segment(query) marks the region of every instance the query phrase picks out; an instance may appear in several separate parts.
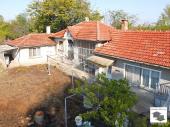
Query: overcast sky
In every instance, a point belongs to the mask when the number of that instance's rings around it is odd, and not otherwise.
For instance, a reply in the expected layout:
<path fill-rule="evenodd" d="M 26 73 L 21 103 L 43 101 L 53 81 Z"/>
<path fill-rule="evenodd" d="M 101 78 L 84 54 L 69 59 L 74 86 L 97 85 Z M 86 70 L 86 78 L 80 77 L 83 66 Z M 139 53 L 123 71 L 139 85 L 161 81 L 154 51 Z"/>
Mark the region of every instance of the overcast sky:
<path fill-rule="evenodd" d="M 161 13 L 167 4 L 170 4 L 170 0 L 88 0 L 91 4 L 93 9 L 97 9 L 104 14 L 105 13 L 109 10 L 116 10 L 120 9 L 125 11 L 131 14 L 137 15 L 138 19 L 138 22 L 141 23 L 147 22 L 150 23 L 157 21 Z M 3 15 L 6 20 L 9 20 L 14 19 L 17 14 L 21 13 L 26 10 L 27 5 L 33 0 L 0 0 L 0 15 Z"/>

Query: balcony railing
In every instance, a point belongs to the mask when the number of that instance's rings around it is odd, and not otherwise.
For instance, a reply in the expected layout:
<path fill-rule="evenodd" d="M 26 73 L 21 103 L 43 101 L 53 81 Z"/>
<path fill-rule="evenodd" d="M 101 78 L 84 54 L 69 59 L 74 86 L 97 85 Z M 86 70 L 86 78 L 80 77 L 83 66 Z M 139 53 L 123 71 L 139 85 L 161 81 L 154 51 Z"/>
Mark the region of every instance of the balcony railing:
<path fill-rule="evenodd" d="M 160 84 L 160 86 L 155 90 L 154 97 L 154 106 L 161 107 L 167 107 L 168 111 L 170 111 L 170 83 L 166 83 L 164 84 Z"/>

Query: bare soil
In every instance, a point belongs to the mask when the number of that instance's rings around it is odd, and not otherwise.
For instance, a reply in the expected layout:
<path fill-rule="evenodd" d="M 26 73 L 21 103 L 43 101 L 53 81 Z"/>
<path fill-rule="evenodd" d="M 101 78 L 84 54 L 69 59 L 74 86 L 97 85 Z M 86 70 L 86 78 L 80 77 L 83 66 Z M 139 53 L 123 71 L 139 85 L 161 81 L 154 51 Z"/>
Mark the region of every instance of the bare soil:
<path fill-rule="evenodd" d="M 0 127 L 26 127 L 29 122 L 33 117 L 34 113 L 38 110 L 44 110 L 48 117 L 52 117 L 48 120 L 46 122 L 49 126 L 51 122 L 54 126 L 61 127 L 65 126 L 64 125 L 64 92 L 67 87 L 70 87 L 70 78 L 62 72 L 55 68 L 52 69 L 51 75 L 48 75 L 47 69 L 46 65 L 40 65 L 36 66 L 26 67 L 21 67 L 8 70 L 0 73 Z M 52 115 L 50 114 L 51 110 L 52 110 L 54 114 Z M 56 111 L 56 115 L 55 113 L 54 111 Z"/>

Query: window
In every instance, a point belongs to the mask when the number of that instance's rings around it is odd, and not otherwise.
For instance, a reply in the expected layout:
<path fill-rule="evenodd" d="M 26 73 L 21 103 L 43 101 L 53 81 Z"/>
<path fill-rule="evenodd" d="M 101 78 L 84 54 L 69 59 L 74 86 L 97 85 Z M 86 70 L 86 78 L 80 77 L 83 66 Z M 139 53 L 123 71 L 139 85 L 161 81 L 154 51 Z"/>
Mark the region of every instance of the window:
<path fill-rule="evenodd" d="M 141 68 L 128 65 L 127 64 L 125 70 L 126 68 L 126 79 L 128 79 L 130 83 L 137 85 L 140 85 L 141 83 Z"/>
<path fill-rule="evenodd" d="M 149 81 L 150 71 L 146 69 L 143 69 L 143 85 L 147 87 L 149 87 Z"/>
<path fill-rule="evenodd" d="M 125 68 L 125 78 L 131 83 L 137 85 L 142 85 L 149 88 L 154 89 L 156 89 L 157 88 L 159 84 L 160 73 L 161 72 L 150 69 L 139 67 L 131 65 L 126 65 Z"/>
<path fill-rule="evenodd" d="M 156 89 L 157 85 L 158 87 L 159 81 L 159 72 L 153 71 L 151 73 L 151 88 Z"/>
<path fill-rule="evenodd" d="M 35 57 L 41 56 L 40 55 L 40 48 L 38 47 L 36 48 L 30 48 L 29 51 L 29 56 L 30 58 Z"/>
<path fill-rule="evenodd" d="M 109 66 L 108 69 L 108 74 L 112 74 L 112 66 Z"/>
<path fill-rule="evenodd" d="M 59 41 L 59 45 L 58 50 L 59 52 L 63 52 L 64 51 L 63 42 L 61 41 Z"/>

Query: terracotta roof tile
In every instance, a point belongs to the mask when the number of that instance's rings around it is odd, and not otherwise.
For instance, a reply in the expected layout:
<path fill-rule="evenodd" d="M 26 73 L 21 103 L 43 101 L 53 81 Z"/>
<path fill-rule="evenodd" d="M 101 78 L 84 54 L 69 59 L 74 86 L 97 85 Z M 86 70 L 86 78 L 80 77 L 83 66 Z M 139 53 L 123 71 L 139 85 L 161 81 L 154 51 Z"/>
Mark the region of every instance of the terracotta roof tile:
<path fill-rule="evenodd" d="M 106 44 L 102 47 L 96 49 L 96 53 L 107 55 L 114 57 L 116 57 L 126 59 L 142 62 L 150 64 L 160 65 L 161 66 L 170 67 L 170 32 L 163 32 L 151 31 L 147 32 L 137 31 L 114 31 L 112 34 L 112 41 Z"/>
<path fill-rule="evenodd" d="M 53 37 L 58 38 L 63 38 L 65 33 L 67 30 L 65 28 L 64 30 L 51 34 L 52 35 L 49 37 L 55 38 Z"/>
<path fill-rule="evenodd" d="M 100 41 L 107 41 L 111 40 L 111 31 L 115 30 L 114 29 L 113 27 L 109 26 L 106 25 L 98 21 L 84 21 L 86 22 L 82 22 L 77 24 L 73 26 L 68 26 L 67 28 L 70 33 L 74 39 L 81 40 Z M 53 33 L 53 37 L 63 37 L 64 33 L 63 33 L 64 31 L 65 30 L 58 32 L 54 34 Z M 59 35 L 62 34 L 62 36 Z"/>
<path fill-rule="evenodd" d="M 24 36 L 11 41 L 7 42 L 8 45 L 19 47 L 25 47 L 40 46 L 55 45 L 55 42 L 50 39 L 49 37 L 50 35 L 43 33 L 42 34 L 38 33 L 40 34 L 29 34 Z"/>

